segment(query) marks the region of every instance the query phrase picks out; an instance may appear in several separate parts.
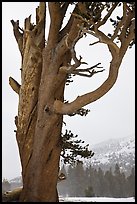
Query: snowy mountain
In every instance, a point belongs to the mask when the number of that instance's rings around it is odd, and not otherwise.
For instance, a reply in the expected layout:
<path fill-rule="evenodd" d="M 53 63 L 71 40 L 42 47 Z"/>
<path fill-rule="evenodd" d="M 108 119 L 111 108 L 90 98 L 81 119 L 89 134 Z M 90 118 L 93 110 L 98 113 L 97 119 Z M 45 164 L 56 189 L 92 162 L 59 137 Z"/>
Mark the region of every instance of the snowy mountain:
<path fill-rule="evenodd" d="M 10 183 L 22 183 L 22 177 L 20 176 L 21 177 L 17 177 L 10 180 Z"/>
<path fill-rule="evenodd" d="M 135 139 L 134 135 L 132 135 L 130 136 L 117 139 L 111 139 L 97 144 L 92 147 L 92 151 L 95 153 L 90 162 L 91 162 L 92 166 L 96 168 L 100 167 L 104 170 L 109 170 L 109 169 L 111 166 L 113 171 L 116 163 L 118 163 L 119 166 L 121 170 L 121 171 L 128 175 L 129 173 L 130 175 L 132 167 L 135 167 Z"/>

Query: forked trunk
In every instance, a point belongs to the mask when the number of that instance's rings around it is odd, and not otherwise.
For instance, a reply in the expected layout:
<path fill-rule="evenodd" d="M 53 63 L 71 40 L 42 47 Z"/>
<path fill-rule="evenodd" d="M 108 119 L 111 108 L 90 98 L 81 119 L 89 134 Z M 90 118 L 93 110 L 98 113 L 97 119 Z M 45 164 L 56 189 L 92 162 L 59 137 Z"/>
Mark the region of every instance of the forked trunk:
<path fill-rule="evenodd" d="M 66 56 L 67 55 L 57 58 L 55 50 L 57 44 L 47 45 L 45 48 L 45 16 L 46 6 L 45 2 L 41 2 L 39 6 L 36 10 L 36 25 L 31 24 L 31 16 L 25 19 L 24 31 L 21 34 L 18 21 L 11 20 L 13 27 L 15 37 L 17 41 L 22 58 L 21 75 L 21 85 L 19 85 L 11 76 L 9 82 L 14 91 L 19 94 L 18 116 L 15 117 L 15 123 L 17 127 L 16 135 L 22 168 L 23 189 L 21 193 L 19 201 L 28 202 L 58 202 L 57 183 L 59 171 L 59 165 L 61 149 L 61 132 L 63 119 L 63 115 L 54 113 L 53 109 L 53 105 L 56 99 L 64 101 L 64 89 L 67 77 L 65 73 L 59 73 L 59 67 L 64 64 L 70 62 L 70 57 Z"/>

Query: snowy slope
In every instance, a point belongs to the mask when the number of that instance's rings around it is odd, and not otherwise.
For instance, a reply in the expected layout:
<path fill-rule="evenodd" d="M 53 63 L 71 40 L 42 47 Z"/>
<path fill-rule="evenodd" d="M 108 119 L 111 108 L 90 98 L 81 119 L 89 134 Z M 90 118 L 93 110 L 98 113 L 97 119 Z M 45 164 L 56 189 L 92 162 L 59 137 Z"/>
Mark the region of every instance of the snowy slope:
<path fill-rule="evenodd" d="M 109 169 L 111 166 L 113 171 L 116 163 L 118 163 L 121 170 L 128 174 L 130 174 L 131 168 L 135 166 L 135 139 L 133 135 L 131 136 L 125 137 L 118 139 L 111 139 L 97 144 L 92 147 L 93 152 L 95 153 L 93 157 L 91 158 L 91 162 L 92 166 L 97 168 L 100 167 L 105 170 Z"/>

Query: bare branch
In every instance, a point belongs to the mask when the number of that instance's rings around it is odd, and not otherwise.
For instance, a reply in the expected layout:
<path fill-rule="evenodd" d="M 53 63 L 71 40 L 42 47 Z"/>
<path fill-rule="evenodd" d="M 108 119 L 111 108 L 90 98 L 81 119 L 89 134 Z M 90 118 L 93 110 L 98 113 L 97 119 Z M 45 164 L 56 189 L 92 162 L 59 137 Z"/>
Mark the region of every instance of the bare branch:
<path fill-rule="evenodd" d="M 26 47 L 27 49 L 30 45 L 32 47 L 39 52 L 40 55 L 42 50 L 45 46 L 45 23 L 46 7 L 46 3 L 44 2 L 40 2 L 39 6 L 36 9 L 36 25 L 32 24 L 31 21 L 31 15 L 27 18 L 25 20 L 23 40 L 23 54 L 25 53 Z M 26 46 L 26 43 L 28 43 L 28 46 Z"/>
<path fill-rule="evenodd" d="M 64 15 L 68 7 L 69 3 L 64 4 L 61 8 L 60 6 L 61 6 L 59 2 L 50 2 L 48 3 L 49 7 L 49 11 L 51 20 L 49 32 L 48 39 L 48 44 L 52 45 L 50 46 L 55 46 L 55 45 L 59 40 L 59 31 L 61 28 L 63 21 Z"/>
<path fill-rule="evenodd" d="M 45 30 L 46 24 L 45 26 L 46 18 L 45 20 L 46 14 L 46 2 L 40 2 L 39 6 L 38 7 L 37 9 L 36 7 L 36 27 L 35 25 L 32 31 L 32 32 L 35 37 L 36 38 L 32 41 L 34 41 L 36 46 L 43 49 L 45 46 L 45 39 L 44 41 L 45 35 Z"/>
<path fill-rule="evenodd" d="M 83 69 L 76 69 L 82 72 L 88 71 L 94 68 L 102 68 L 104 67 L 99 67 L 97 66 L 101 64 L 102 63 L 97 63 L 97 64 L 89 68 Z"/>
<path fill-rule="evenodd" d="M 45 2 L 40 2 L 39 6 L 38 7 L 37 9 L 36 7 L 36 24 L 37 24 L 44 19 L 45 19 L 45 16 L 46 4 Z"/>
<path fill-rule="evenodd" d="M 91 71 L 87 70 L 83 70 L 86 71 L 90 74 L 81 73 L 81 70 L 80 72 L 78 68 L 76 71 L 75 69 L 72 73 L 76 75 L 87 77 L 91 77 L 95 74 L 101 72 L 102 72 L 106 69 L 99 70 L 101 71 L 95 71 L 94 69 Z"/>
<path fill-rule="evenodd" d="M 81 65 L 81 59 L 82 59 L 81 55 L 79 61 L 76 56 L 75 45 L 78 40 L 83 36 L 81 36 L 81 32 L 80 30 L 77 36 L 74 40 L 71 46 L 73 47 L 70 48 L 72 59 L 73 59 L 75 63 L 72 65 L 71 64 L 71 68 L 69 70 L 70 72 L 74 70 Z"/>
<path fill-rule="evenodd" d="M 19 94 L 20 88 L 21 85 L 15 80 L 11 77 L 9 77 L 9 84 L 14 91 L 18 94 Z"/>
<path fill-rule="evenodd" d="M 59 41 L 66 35 L 68 34 L 72 25 L 74 18 L 74 17 L 72 14 L 66 25 L 59 33 Z"/>
<path fill-rule="evenodd" d="M 100 26 L 105 24 L 108 19 L 109 18 L 116 7 L 118 3 L 119 2 L 115 2 L 112 6 L 111 8 L 103 19 L 103 20 L 98 22 L 97 24 L 97 28 L 101 27 Z"/>
<path fill-rule="evenodd" d="M 98 29 L 95 25 L 94 28 L 95 26 L 94 31 L 90 31 L 85 28 L 83 28 L 83 32 L 93 35 L 93 36 L 98 38 L 100 43 L 106 43 L 104 44 L 108 45 L 109 48 L 111 52 L 111 53 L 113 57 L 116 53 L 118 56 L 119 52 L 119 47 L 115 44 L 117 43 L 115 43 L 107 36 L 101 31 L 99 30 Z"/>
<path fill-rule="evenodd" d="M 23 31 L 19 26 L 19 20 L 16 21 L 16 22 L 13 20 L 11 20 L 11 21 L 13 28 L 15 38 L 18 44 L 19 49 L 22 56 L 23 46 L 23 32 L 22 34 L 19 30 Z"/>
<path fill-rule="evenodd" d="M 101 41 L 97 41 L 93 43 L 88 44 L 91 46 L 96 44 L 100 42 Z"/>
<path fill-rule="evenodd" d="M 123 25 L 126 21 L 126 4 L 127 3 L 123 2 L 123 15 L 122 19 L 118 24 L 111 38 L 113 40 L 116 38 L 118 33 Z"/>
<path fill-rule="evenodd" d="M 76 69 L 77 67 L 76 65 L 80 66 L 82 63 L 80 58 L 80 60 L 79 63 L 72 65 L 68 66 L 64 66 L 60 67 L 60 71 L 68 74 L 72 74 L 81 76 L 90 77 L 91 77 L 95 74 L 99 72 L 103 72 L 105 70 L 103 69 L 99 71 L 95 71 L 94 68 L 104 68 L 102 67 L 98 67 L 99 64 L 101 64 L 101 63 L 97 63 L 97 64 L 89 68 L 81 69 Z M 88 72 L 86 73 L 80 73 L 82 72 Z M 84 64 L 86 64 L 85 62 Z M 79 64 L 80 62 L 80 65 Z"/>
<path fill-rule="evenodd" d="M 60 32 L 60 39 L 70 32 L 71 27 L 73 23 L 74 19 L 79 20 L 77 21 L 81 23 L 80 24 L 84 22 L 87 22 L 86 19 L 85 19 L 81 16 L 76 13 L 76 10 L 80 7 L 78 6 L 82 3 L 80 2 L 78 2 L 73 11 L 74 12 L 72 12 L 67 24 L 66 25 Z"/>
<path fill-rule="evenodd" d="M 24 31 L 25 30 L 29 31 L 32 30 L 31 18 L 31 14 L 29 17 L 25 19 Z"/>
<path fill-rule="evenodd" d="M 100 26 L 105 24 L 108 19 L 109 18 L 116 7 L 118 3 L 114 3 L 106 15 L 103 19 L 103 20 L 96 23 L 96 24 L 93 22 L 92 17 L 90 20 L 86 20 L 82 17 L 79 17 L 80 19 L 84 21 L 90 25 L 90 24 L 93 25 L 93 30 L 89 30 L 88 28 L 81 26 L 80 27 L 82 31 L 82 33 L 87 33 L 93 35 L 93 36 L 98 38 L 100 40 L 91 44 L 92 45 L 93 45 L 99 42 L 107 44 L 112 55 L 112 58 L 116 53 L 118 56 L 119 52 L 119 47 L 114 43 L 112 39 L 111 39 L 102 32 L 103 31 L 98 30 L 98 29 Z M 75 14 L 78 16 L 80 15 Z"/>
<path fill-rule="evenodd" d="M 61 7 L 61 12 L 63 19 L 65 15 L 65 14 L 70 3 L 69 2 L 65 2 L 61 5 L 60 9 Z"/>
<path fill-rule="evenodd" d="M 81 32 L 81 31 L 80 29 L 76 37 L 71 44 L 71 47 L 69 47 L 69 45 L 68 41 L 69 35 L 66 35 L 65 42 L 67 48 L 70 49 L 72 59 L 74 60 L 74 64 L 72 65 L 64 66 L 60 67 L 60 70 L 65 72 L 67 73 L 71 73 L 78 67 L 82 64 L 88 64 L 85 62 L 81 62 L 82 57 L 80 55 L 80 59 L 77 59 L 75 48 L 75 45 L 78 40 L 82 37 Z"/>
<path fill-rule="evenodd" d="M 55 56 L 55 60 L 57 60 L 57 61 L 62 58 L 63 55 L 69 50 L 71 50 L 73 54 L 73 57 L 76 59 L 74 56 L 75 56 L 75 54 L 73 50 L 73 47 L 79 38 L 80 31 L 80 27 L 79 29 L 78 24 L 80 24 L 80 21 L 78 19 L 74 19 L 70 29 L 69 33 L 66 34 L 58 44 L 55 50 L 56 55 Z"/>
<path fill-rule="evenodd" d="M 99 64 L 101 64 L 101 63 L 97 63 L 97 64 L 89 68 L 83 69 L 76 69 L 72 71 L 72 74 L 79 75 L 80 76 L 91 77 L 95 74 L 99 72 L 102 72 L 106 69 L 98 70 L 100 71 L 95 71 L 94 68 L 104 68 L 102 67 L 98 67 Z M 85 73 L 86 72 L 88 73 Z"/>

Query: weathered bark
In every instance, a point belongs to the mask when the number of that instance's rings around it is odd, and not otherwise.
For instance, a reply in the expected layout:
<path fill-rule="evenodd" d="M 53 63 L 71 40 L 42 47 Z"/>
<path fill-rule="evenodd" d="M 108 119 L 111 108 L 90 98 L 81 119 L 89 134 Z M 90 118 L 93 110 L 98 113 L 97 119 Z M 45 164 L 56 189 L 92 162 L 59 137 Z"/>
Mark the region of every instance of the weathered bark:
<path fill-rule="evenodd" d="M 56 2 L 48 3 L 51 20 L 47 44 L 45 47 L 45 19 L 46 3 L 42 1 L 36 11 L 36 25 L 31 24 L 31 16 L 25 19 L 24 31 L 19 26 L 19 21 L 14 22 L 13 19 L 11 22 L 13 26 L 14 34 L 22 57 L 21 76 L 21 85 L 12 78 L 10 76 L 9 81 L 10 85 L 15 92 L 19 95 L 18 116 L 15 117 L 15 123 L 17 127 L 16 135 L 22 167 L 23 188 L 19 200 L 25 202 L 58 202 L 57 184 L 59 171 L 59 164 L 62 147 L 61 134 L 63 119 L 63 115 L 68 114 L 72 114 L 84 106 L 98 99 L 108 92 L 113 86 L 117 79 L 118 71 L 124 55 L 127 49 L 129 44 L 134 37 L 133 33 L 134 27 L 134 21 L 130 26 L 130 33 L 124 42 L 122 37 L 120 49 L 113 41 L 118 31 L 116 30 L 114 34 L 113 39 L 109 39 L 104 33 L 99 30 L 99 27 L 105 23 L 117 5 L 112 5 L 112 7 L 102 21 L 95 23 L 91 21 L 87 21 L 81 16 L 75 13 L 78 8 L 81 10 L 83 6 L 82 2 L 77 3 L 68 22 L 65 27 L 61 29 L 64 16 L 69 4 L 65 2 L 61 4 L 61 2 Z M 76 69 L 82 64 L 81 57 L 78 61 L 74 48 L 77 41 L 82 37 L 81 34 L 86 32 L 93 35 L 98 38 L 100 43 L 104 43 L 107 45 L 112 57 L 108 79 L 96 90 L 79 97 L 71 103 L 64 103 L 64 90 L 68 75 L 75 72 L 80 75 L 79 71 L 84 71 L 84 69 Z M 83 26 L 85 22 L 91 23 L 95 29 L 91 30 L 86 30 Z M 130 21 L 134 14 L 131 12 L 128 18 L 126 14 L 127 22 Z M 97 72 L 96 71 L 90 72 L 91 68 L 85 69 L 90 73 L 90 77 Z M 70 65 L 73 58 L 74 64 Z M 123 25 L 123 33 L 125 33 Z"/>
<path fill-rule="evenodd" d="M 31 17 L 27 18 L 25 21 L 24 31 L 22 37 L 23 44 L 21 45 L 18 39 L 19 27 L 18 23 L 12 21 L 15 36 L 19 46 L 21 53 L 22 57 L 21 78 L 21 86 L 19 92 L 19 96 L 18 117 L 16 118 L 17 130 L 16 136 L 18 144 L 22 167 L 23 189 L 20 197 L 20 201 L 58 201 L 56 187 L 58 175 L 59 160 L 60 156 L 61 147 L 59 142 L 60 138 L 62 122 L 62 116 L 54 114 L 50 114 L 50 112 L 45 109 L 46 104 L 52 105 L 54 98 L 53 89 L 53 85 L 55 82 L 55 74 L 53 73 L 41 76 L 42 70 L 43 61 L 42 52 L 45 46 L 45 4 L 46 3 L 42 2 L 39 7 L 36 11 L 36 24 L 35 26 L 31 24 Z M 43 70 L 47 69 L 50 63 L 50 60 L 48 60 L 48 54 L 45 59 L 49 64 L 45 65 L 44 66 Z M 60 94 L 60 101 L 63 94 L 62 90 Z M 50 176 L 52 176 L 52 181 L 49 180 Z M 41 81 L 41 87 L 40 84 L 40 79 Z"/>

